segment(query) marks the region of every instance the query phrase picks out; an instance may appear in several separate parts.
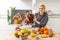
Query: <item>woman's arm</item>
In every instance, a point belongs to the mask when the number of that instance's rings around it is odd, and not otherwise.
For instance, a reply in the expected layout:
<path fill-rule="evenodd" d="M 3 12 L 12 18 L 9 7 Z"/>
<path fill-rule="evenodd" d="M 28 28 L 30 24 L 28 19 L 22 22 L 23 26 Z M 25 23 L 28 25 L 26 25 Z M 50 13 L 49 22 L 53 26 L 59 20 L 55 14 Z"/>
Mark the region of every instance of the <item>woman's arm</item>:
<path fill-rule="evenodd" d="M 43 17 L 41 21 L 39 21 L 36 19 L 34 20 L 38 25 L 45 26 L 48 20 L 48 16 L 45 16 L 44 19 Z"/>
<path fill-rule="evenodd" d="M 40 25 L 40 22 L 36 19 L 34 19 L 35 22 Z"/>
<path fill-rule="evenodd" d="M 42 26 L 45 26 L 47 24 L 48 20 L 48 16 L 45 16 L 40 22 L 41 27 Z"/>

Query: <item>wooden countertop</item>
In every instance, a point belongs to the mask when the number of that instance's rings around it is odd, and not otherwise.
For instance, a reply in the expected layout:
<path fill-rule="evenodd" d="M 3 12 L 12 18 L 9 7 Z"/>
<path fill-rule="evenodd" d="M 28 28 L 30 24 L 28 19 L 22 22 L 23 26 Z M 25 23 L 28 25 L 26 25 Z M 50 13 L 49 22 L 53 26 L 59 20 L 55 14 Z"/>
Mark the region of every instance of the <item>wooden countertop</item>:
<path fill-rule="evenodd" d="M 41 36 L 39 40 L 60 40 L 60 34 L 56 33 L 55 34 L 53 37 L 41 38 Z M 20 38 L 15 37 L 14 33 L 13 32 L 15 31 L 11 31 L 8 33 L 7 40 L 21 40 L 21 36 Z M 27 40 L 37 40 L 35 39 L 37 36 L 33 38 L 30 36 L 29 35 Z M 30 28 L 33 29 L 38 29 L 36 28 Z M 39 36 L 39 35 L 38 34 L 38 36 Z"/>

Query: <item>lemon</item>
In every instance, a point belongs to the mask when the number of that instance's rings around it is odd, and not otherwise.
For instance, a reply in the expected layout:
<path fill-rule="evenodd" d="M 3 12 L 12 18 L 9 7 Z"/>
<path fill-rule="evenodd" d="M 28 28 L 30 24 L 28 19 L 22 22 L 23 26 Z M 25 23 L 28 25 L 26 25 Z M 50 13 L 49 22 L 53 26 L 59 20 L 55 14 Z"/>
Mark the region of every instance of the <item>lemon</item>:
<path fill-rule="evenodd" d="M 35 33 L 31 33 L 31 37 L 35 37 L 37 35 Z"/>
<path fill-rule="evenodd" d="M 26 33 L 26 31 L 25 30 L 21 30 L 22 33 Z"/>

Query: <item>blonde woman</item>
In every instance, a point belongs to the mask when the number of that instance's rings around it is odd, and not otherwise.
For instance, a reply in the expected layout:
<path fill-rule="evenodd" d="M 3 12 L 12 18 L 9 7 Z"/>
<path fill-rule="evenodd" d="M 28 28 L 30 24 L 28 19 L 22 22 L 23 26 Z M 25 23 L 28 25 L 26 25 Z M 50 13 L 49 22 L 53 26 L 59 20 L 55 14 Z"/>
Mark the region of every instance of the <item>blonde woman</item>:
<path fill-rule="evenodd" d="M 46 26 L 46 25 L 48 21 L 48 16 L 46 12 L 45 11 L 46 7 L 45 9 L 45 5 L 41 5 L 40 4 L 38 13 L 35 14 L 35 20 L 34 18 L 35 23 L 36 24 L 32 26 L 35 27 L 39 27 L 40 28 Z"/>

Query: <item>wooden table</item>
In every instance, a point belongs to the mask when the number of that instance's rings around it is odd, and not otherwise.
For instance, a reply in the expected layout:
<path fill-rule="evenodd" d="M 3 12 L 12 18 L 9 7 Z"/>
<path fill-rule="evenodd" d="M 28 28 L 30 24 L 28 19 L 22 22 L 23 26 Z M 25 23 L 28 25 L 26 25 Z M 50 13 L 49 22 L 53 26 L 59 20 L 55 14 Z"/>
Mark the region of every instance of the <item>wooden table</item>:
<path fill-rule="evenodd" d="M 56 33 L 55 34 L 53 37 L 41 38 L 41 36 L 39 40 L 60 40 L 60 34 Z M 21 40 L 21 36 L 20 38 L 15 37 L 14 33 L 13 32 L 15 31 L 11 31 L 8 33 L 7 40 Z M 30 36 L 29 35 L 27 40 L 37 40 L 35 39 L 37 36 L 33 38 Z M 39 29 L 37 28 L 32 28 L 29 30 L 35 29 Z M 38 34 L 38 36 L 39 36 L 39 35 Z"/>

